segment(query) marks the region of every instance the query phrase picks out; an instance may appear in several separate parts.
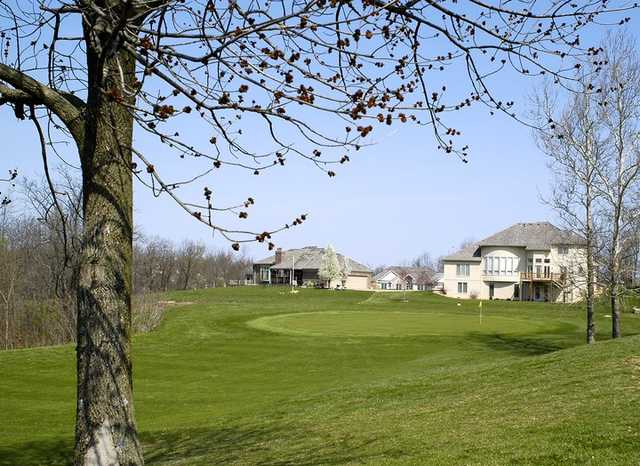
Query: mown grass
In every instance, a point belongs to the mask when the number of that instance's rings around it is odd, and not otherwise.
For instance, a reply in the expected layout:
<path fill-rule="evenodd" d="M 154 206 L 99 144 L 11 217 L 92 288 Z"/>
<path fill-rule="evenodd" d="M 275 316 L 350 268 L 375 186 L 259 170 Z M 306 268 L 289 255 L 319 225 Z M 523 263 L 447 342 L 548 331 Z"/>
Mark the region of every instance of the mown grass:
<path fill-rule="evenodd" d="M 584 346 L 584 317 L 580 307 L 532 303 L 484 302 L 483 317 L 505 325 L 473 325 L 480 314 L 477 301 L 461 302 L 424 293 L 408 294 L 408 303 L 398 294 L 305 290 L 293 295 L 281 289 L 240 288 L 174 293 L 168 299 L 194 303 L 172 308 L 157 331 L 134 338 L 136 413 L 148 464 L 542 464 L 640 464 L 640 335 L 606 342 L 610 324 L 604 309 L 598 309 L 599 344 Z M 75 380 L 72 346 L 0 352 L 0 465 L 68 464 L 72 449 Z M 413 334 L 410 321 L 403 321 L 402 335 L 389 328 L 389 336 L 368 336 L 362 329 L 371 317 L 378 319 L 371 327 L 376 335 L 385 335 L 385 313 L 429 314 L 417 327 L 436 315 L 453 315 L 450 332 L 440 330 L 438 335 Z M 246 323 L 278 314 L 345 312 L 349 319 L 347 331 L 321 314 L 310 314 L 310 335 L 293 332 L 266 331 Z M 623 329 L 626 335 L 640 334 L 640 317 L 624 314 Z"/>

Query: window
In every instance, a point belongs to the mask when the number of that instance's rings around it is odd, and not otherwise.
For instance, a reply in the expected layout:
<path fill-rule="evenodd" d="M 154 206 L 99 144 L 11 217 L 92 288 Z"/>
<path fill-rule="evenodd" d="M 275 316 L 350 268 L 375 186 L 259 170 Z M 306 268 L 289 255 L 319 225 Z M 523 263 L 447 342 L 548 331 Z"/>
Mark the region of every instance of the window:
<path fill-rule="evenodd" d="M 401 283 L 397 283 L 396 286 L 396 290 L 400 290 L 402 289 L 402 285 Z"/>
<path fill-rule="evenodd" d="M 456 267 L 456 272 L 457 276 L 469 276 L 470 274 L 470 265 L 468 264 L 457 264 Z"/>
<path fill-rule="evenodd" d="M 568 246 L 559 246 L 558 249 L 558 254 L 560 255 L 564 255 L 568 254 Z"/>
<path fill-rule="evenodd" d="M 513 275 L 513 261 L 514 263 L 513 257 L 509 257 L 507 263 L 507 274 L 511 275 L 512 273 Z"/>
<path fill-rule="evenodd" d="M 544 263 L 548 264 L 549 262 L 550 264 L 550 259 L 546 258 L 544 259 Z"/>
<path fill-rule="evenodd" d="M 264 282 L 270 281 L 269 280 L 269 268 L 267 267 L 261 267 L 260 270 L 260 280 Z"/>
<path fill-rule="evenodd" d="M 535 262 L 537 263 L 541 263 L 542 261 L 542 259 L 540 258 L 536 258 Z"/>
<path fill-rule="evenodd" d="M 458 293 L 461 294 L 466 294 L 467 292 L 468 284 L 465 282 L 458 282 Z"/>
<path fill-rule="evenodd" d="M 507 270 L 507 259 L 506 257 L 502 257 L 501 260 L 501 271 L 502 275 L 505 275 Z"/>

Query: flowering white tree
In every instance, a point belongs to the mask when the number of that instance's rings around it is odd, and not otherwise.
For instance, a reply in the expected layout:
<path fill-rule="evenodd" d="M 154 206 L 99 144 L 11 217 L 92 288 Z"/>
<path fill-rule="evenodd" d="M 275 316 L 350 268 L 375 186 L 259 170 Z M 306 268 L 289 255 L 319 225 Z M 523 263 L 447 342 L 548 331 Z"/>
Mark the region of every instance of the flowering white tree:
<path fill-rule="evenodd" d="M 328 286 L 331 286 L 331 281 L 342 277 L 342 269 L 339 263 L 335 249 L 330 245 L 328 245 L 323 253 L 321 265 L 318 272 L 319 278 L 328 282 Z"/>

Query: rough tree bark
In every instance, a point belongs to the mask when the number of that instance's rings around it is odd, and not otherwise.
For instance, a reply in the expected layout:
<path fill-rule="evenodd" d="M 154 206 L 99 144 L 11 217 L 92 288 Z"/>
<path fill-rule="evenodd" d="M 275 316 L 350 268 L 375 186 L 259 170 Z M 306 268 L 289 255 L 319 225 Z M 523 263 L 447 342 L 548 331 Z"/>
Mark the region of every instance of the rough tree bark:
<path fill-rule="evenodd" d="M 133 408 L 130 336 L 131 330 L 132 252 L 132 189 L 131 150 L 133 119 L 123 102 L 127 100 L 125 88 L 134 89 L 135 60 L 129 52 L 121 51 L 107 58 L 92 49 L 87 52 L 90 85 L 85 116 L 85 136 L 82 151 L 84 231 L 78 289 L 77 404 L 75 460 L 77 465 L 143 465 L 142 451 L 138 442 Z"/>

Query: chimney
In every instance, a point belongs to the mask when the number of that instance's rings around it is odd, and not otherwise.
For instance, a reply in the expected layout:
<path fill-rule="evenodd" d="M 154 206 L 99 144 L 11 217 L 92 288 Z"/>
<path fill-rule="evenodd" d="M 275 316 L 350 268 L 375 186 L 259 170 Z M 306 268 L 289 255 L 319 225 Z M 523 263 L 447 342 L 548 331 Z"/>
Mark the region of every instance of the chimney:
<path fill-rule="evenodd" d="M 278 264 L 282 262 L 283 256 L 282 248 L 277 248 L 276 252 L 275 253 L 275 264 Z"/>

